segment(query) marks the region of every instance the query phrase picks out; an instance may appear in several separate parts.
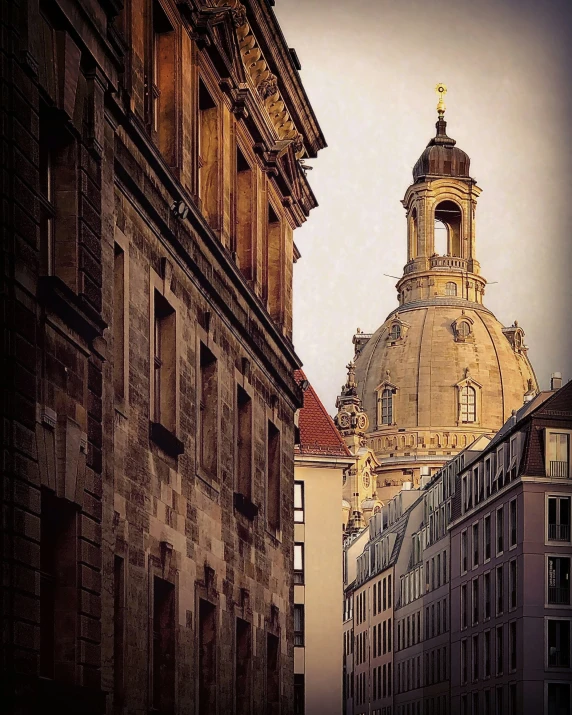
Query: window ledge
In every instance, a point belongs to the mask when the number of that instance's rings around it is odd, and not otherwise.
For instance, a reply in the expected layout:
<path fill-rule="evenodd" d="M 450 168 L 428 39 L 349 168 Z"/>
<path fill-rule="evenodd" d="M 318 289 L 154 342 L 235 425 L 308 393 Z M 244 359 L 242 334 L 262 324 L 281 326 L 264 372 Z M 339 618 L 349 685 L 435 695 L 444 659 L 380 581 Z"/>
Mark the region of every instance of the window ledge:
<path fill-rule="evenodd" d="M 102 336 L 107 325 L 96 310 L 90 305 L 82 295 L 78 295 L 57 276 L 43 276 L 39 278 L 38 288 L 39 296 L 48 307 L 52 310 L 71 328 L 81 335 L 89 344 L 96 338 Z"/>
<path fill-rule="evenodd" d="M 234 492 L 234 509 L 242 514 L 251 521 L 258 515 L 259 507 L 252 502 L 248 497 L 238 492 Z"/>
<path fill-rule="evenodd" d="M 156 422 L 150 421 L 150 439 L 154 442 L 165 452 L 169 455 L 176 458 L 177 457 L 184 452 L 184 445 L 182 441 L 177 438 L 175 434 L 170 431 L 161 424 Z"/>

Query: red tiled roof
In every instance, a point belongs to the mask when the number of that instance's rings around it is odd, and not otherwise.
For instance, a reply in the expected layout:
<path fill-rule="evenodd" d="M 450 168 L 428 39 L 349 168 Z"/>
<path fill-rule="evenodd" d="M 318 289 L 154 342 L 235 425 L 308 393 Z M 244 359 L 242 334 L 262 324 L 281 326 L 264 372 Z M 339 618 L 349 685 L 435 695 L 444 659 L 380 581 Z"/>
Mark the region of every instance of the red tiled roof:
<path fill-rule="evenodd" d="M 300 445 L 295 448 L 298 454 L 347 457 L 352 456 L 328 413 L 311 385 L 304 391 L 304 403 L 299 415 Z M 298 384 L 307 378 L 302 370 L 295 370 L 295 378 Z"/>

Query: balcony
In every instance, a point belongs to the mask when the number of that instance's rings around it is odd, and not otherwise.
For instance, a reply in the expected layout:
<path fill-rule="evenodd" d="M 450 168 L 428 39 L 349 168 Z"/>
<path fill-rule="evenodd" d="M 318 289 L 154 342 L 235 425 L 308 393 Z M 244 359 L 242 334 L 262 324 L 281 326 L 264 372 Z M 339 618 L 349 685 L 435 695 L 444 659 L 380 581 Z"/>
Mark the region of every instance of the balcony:
<path fill-rule="evenodd" d="M 568 478 L 569 474 L 569 465 L 568 461 L 552 461 L 552 459 L 549 463 L 549 472 L 548 476 L 555 478 Z"/>
<path fill-rule="evenodd" d="M 430 259 L 430 267 L 449 270 L 458 270 L 466 272 L 468 263 L 467 260 L 459 257 L 445 256 L 432 256 Z"/>
<path fill-rule="evenodd" d="M 555 541 L 559 541 L 570 542 L 570 525 L 566 524 L 549 523 L 548 528 L 548 536 L 549 540 Z"/>
<path fill-rule="evenodd" d="M 570 605 L 570 588 L 552 587 L 548 587 L 548 603 L 552 604 L 561 605 Z"/>

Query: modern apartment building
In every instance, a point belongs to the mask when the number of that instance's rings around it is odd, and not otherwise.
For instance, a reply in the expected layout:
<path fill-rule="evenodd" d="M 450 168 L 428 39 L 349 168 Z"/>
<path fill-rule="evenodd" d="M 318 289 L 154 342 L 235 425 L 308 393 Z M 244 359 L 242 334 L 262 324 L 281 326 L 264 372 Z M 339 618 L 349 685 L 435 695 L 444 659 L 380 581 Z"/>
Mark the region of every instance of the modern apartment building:
<path fill-rule="evenodd" d="M 329 415 L 302 371 L 297 371 L 296 378 L 304 391 L 303 406 L 298 415 L 299 436 L 294 455 L 294 648 L 295 715 L 342 715 L 342 692 L 343 624 L 340 617 L 343 605 L 342 562 L 343 545 L 340 528 L 339 509 L 342 498 L 343 472 L 355 462 Z"/>
<path fill-rule="evenodd" d="M 572 679 L 570 641 L 572 606 L 570 598 L 570 570 L 572 555 L 570 528 L 570 505 L 572 497 L 572 475 L 570 459 L 570 445 L 572 434 L 572 382 L 555 392 L 543 392 L 517 411 L 482 452 L 466 462 L 458 477 L 458 489 L 454 498 L 451 528 L 451 704 L 454 711 L 465 715 L 492 712 L 525 715 L 544 712 L 548 715 L 561 715 L 572 710 Z"/>
<path fill-rule="evenodd" d="M 393 607 L 392 696 L 382 707 L 393 707 L 394 715 L 457 715 L 544 713 L 548 715 L 564 715 L 570 712 L 572 679 L 570 632 L 572 617 L 570 594 L 572 474 L 570 444 L 572 437 L 572 382 L 561 388 L 555 377 L 552 390 L 531 397 L 491 439 L 483 435 L 433 475 L 422 477 L 416 500 L 403 512 L 388 504 L 382 509 L 401 515 L 393 526 L 378 513 L 345 550 L 355 561 L 356 582 L 346 587 L 353 597 L 353 612 L 346 612 L 345 631 L 354 630 L 354 655 L 346 658 L 347 671 L 353 673 L 354 691 L 360 695 L 346 701 L 347 713 L 378 713 L 372 626 L 375 583 L 384 570 L 376 571 L 376 544 L 396 531 L 395 527 L 407 522 L 404 537 L 396 542 L 390 566 L 395 589 Z M 377 532 L 376 519 L 384 526 Z"/>

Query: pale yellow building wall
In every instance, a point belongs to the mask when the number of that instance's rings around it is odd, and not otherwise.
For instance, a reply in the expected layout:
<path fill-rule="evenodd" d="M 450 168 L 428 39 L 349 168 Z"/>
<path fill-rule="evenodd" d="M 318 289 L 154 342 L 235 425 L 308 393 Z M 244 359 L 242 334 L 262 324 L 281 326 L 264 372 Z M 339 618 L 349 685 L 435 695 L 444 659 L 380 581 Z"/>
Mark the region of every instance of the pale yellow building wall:
<path fill-rule="evenodd" d="M 306 715 L 341 715 L 342 709 L 343 588 L 342 579 L 342 536 L 340 520 L 340 507 L 342 499 L 342 466 L 334 468 L 295 466 L 295 481 L 304 481 L 305 517 L 304 533 L 305 555 L 305 579 L 303 599 L 305 606 L 305 648 L 295 648 L 295 665 L 304 669 Z M 296 587 L 298 594 L 295 600 L 301 602 L 300 587 Z"/>

